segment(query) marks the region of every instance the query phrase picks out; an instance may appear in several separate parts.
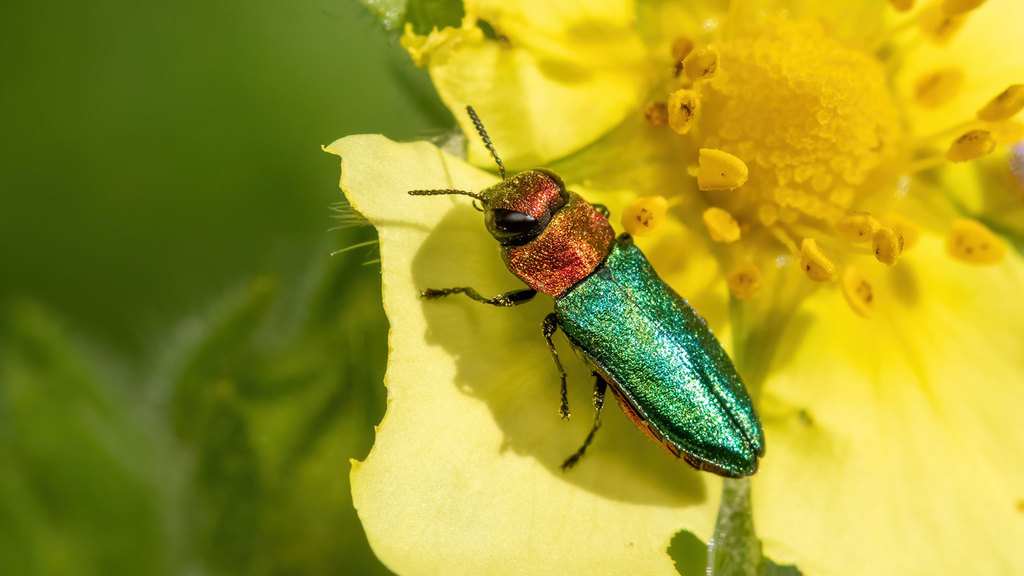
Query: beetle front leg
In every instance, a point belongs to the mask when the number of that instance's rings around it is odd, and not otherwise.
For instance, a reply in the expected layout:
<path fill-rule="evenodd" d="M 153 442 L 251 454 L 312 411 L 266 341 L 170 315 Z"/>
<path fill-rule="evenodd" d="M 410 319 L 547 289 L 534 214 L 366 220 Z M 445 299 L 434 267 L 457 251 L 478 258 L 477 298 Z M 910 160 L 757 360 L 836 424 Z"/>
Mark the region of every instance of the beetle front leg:
<path fill-rule="evenodd" d="M 571 456 L 565 460 L 561 466 L 562 471 L 566 471 L 573 467 L 584 454 L 594 437 L 597 430 L 601 425 L 600 415 L 603 407 L 607 383 L 601 376 L 595 373 L 596 380 L 593 395 L 593 400 L 595 409 L 595 413 L 593 425 L 582 446 Z"/>
<path fill-rule="evenodd" d="M 560 384 L 561 402 L 559 412 L 562 420 L 569 419 L 570 415 L 567 392 L 566 373 L 562 365 L 557 351 L 552 341 L 552 337 L 558 328 L 558 321 L 555 313 L 550 313 L 545 317 L 542 327 L 544 336 L 547 342 L 548 347 L 560 376 Z"/>
<path fill-rule="evenodd" d="M 499 307 L 510 307 L 519 305 L 529 301 L 537 294 L 536 290 L 530 289 L 524 289 L 512 291 L 500 294 L 492 298 L 485 298 L 472 288 L 468 287 L 454 287 L 456 288 L 438 289 L 427 288 L 421 292 L 421 297 L 428 300 L 435 299 L 455 294 L 463 294 L 472 299 L 479 302 Z"/>

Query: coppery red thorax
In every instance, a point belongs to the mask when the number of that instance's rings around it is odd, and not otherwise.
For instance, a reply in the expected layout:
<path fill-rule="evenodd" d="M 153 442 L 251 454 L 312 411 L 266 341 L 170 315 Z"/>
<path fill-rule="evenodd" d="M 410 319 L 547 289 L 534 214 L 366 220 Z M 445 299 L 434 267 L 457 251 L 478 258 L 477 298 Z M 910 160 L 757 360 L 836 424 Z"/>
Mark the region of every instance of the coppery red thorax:
<path fill-rule="evenodd" d="M 555 297 L 560 295 L 590 275 L 605 259 L 609 253 L 615 235 L 607 219 L 577 194 L 571 192 L 568 203 L 553 215 L 548 225 L 541 234 L 528 243 L 520 246 L 502 246 L 502 257 L 509 270 L 532 288 Z"/>

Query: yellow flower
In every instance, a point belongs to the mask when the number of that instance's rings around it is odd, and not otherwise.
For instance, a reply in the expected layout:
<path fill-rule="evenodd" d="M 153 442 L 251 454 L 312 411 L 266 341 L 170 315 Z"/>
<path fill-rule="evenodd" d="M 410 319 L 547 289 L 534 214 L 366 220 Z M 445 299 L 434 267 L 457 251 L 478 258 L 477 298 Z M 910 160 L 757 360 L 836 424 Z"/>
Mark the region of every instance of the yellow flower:
<path fill-rule="evenodd" d="M 463 28 L 436 31 L 424 39 L 408 32 L 403 42 L 428 67 L 439 93 L 471 136 L 476 131 L 460 111 L 467 103 L 476 107 L 505 162 L 515 170 L 546 163 L 572 188 L 621 216 L 661 275 L 694 304 L 727 346 L 758 403 L 769 450 L 751 484 L 754 522 L 767 556 L 811 574 L 917 573 L 1018 573 L 1024 567 L 1024 419 L 1024 330 L 1024 262 L 1016 239 L 1024 232 L 1024 147 L 1007 147 L 1024 134 L 1014 116 L 1023 104 L 1024 41 L 1016 29 L 1024 11 L 1014 0 L 973 1 L 820 3 L 802 0 L 719 3 L 542 2 L 467 1 Z M 538 301 L 509 311 L 480 306 L 468 300 L 420 301 L 417 293 L 427 287 L 470 286 L 491 295 L 521 286 L 502 264 L 478 214 L 465 198 L 413 198 L 405 190 L 431 188 L 481 189 L 495 182 L 488 151 L 471 137 L 468 164 L 425 144 L 396 144 L 372 135 L 342 138 L 327 149 L 342 157 L 342 188 L 352 205 L 379 228 L 385 307 L 392 322 L 388 410 L 372 453 L 351 472 L 355 502 L 375 553 L 399 573 L 673 573 L 665 548 L 675 531 L 687 529 L 706 541 L 711 537 L 722 482 L 665 456 L 614 409 L 605 411 L 605 425 L 582 464 L 565 475 L 557 467 L 587 434 L 590 379 L 583 367 L 568 361 L 574 420 L 558 421 L 558 380 L 539 330 L 550 303 Z M 494 39 L 472 33 L 482 20 L 494 30 Z"/>

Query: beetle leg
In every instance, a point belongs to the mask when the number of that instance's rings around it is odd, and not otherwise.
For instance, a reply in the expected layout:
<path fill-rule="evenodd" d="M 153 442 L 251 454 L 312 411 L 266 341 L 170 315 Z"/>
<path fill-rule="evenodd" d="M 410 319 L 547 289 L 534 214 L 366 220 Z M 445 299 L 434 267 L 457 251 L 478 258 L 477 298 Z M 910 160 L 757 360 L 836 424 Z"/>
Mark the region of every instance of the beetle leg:
<path fill-rule="evenodd" d="M 605 205 L 597 203 L 592 203 L 592 205 L 600 214 L 606 218 L 606 219 L 610 217 L 610 210 Z"/>
<path fill-rule="evenodd" d="M 604 401 L 607 384 L 605 380 L 599 375 L 595 373 L 596 380 L 593 395 L 593 399 L 595 410 L 594 423 L 583 444 L 574 454 L 565 460 L 561 467 L 562 471 L 567 471 L 575 465 L 584 454 L 594 437 L 597 430 L 601 425 L 601 421 L 600 416 Z"/>
<path fill-rule="evenodd" d="M 537 294 L 536 290 L 530 289 L 522 289 L 503 293 L 489 299 L 482 296 L 475 290 L 469 287 L 454 287 L 456 288 L 438 289 L 427 288 L 421 292 L 421 297 L 425 299 L 435 299 L 459 293 L 463 294 L 474 300 L 482 303 L 500 307 L 512 307 L 529 301 Z"/>
<path fill-rule="evenodd" d="M 562 420 L 569 419 L 570 415 L 567 392 L 566 373 L 562 365 L 557 351 L 552 341 L 552 337 L 558 328 L 558 323 L 556 313 L 550 313 L 545 317 L 542 327 L 544 336 L 547 342 L 548 347 L 560 376 L 560 388 L 561 400 L 559 412 Z"/>

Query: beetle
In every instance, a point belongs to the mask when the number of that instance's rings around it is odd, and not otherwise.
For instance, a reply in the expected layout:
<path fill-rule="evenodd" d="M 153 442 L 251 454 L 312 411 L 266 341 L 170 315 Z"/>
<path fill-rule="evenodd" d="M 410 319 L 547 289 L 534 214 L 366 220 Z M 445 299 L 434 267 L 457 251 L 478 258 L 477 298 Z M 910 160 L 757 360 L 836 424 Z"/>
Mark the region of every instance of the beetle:
<path fill-rule="evenodd" d="M 478 192 L 449 189 L 408 191 L 411 196 L 466 195 L 479 202 L 487 230 L 500 245 L 501 256 L 509 270 L 530 287 L 486 298 L 470 287 L 422 290 L 421 298 L 432 299 L 461 294 L 481 303 L 507 308 L 528 302 L 541 291 L 554 299 L 554 311 L 546 316 L 541 329 L 561 380 L 561 418 L 569 418 L 566 375 L 551 337 L 560 329 L 595 374 L 593 424 L 582 446 L 564 461 L 561 469 L 568 470 L 583 456 L 601 423 L 600 416 L 608 386 L 631 421 L 672 455 L 697 469 L 732 478 L 754 474 L 765 451 L 764 433 L 749 396 L 731 361 L 701 316 L 658 276 L 628 233 L 615 236 L 605 207 L 591 204 L 566 188 L 558 174 L 546 169 L 531 169 L 506 178 L 505 168 L 476 112 L 469 106 L 466 111 L 498 166 L 502 182 Z"/>

